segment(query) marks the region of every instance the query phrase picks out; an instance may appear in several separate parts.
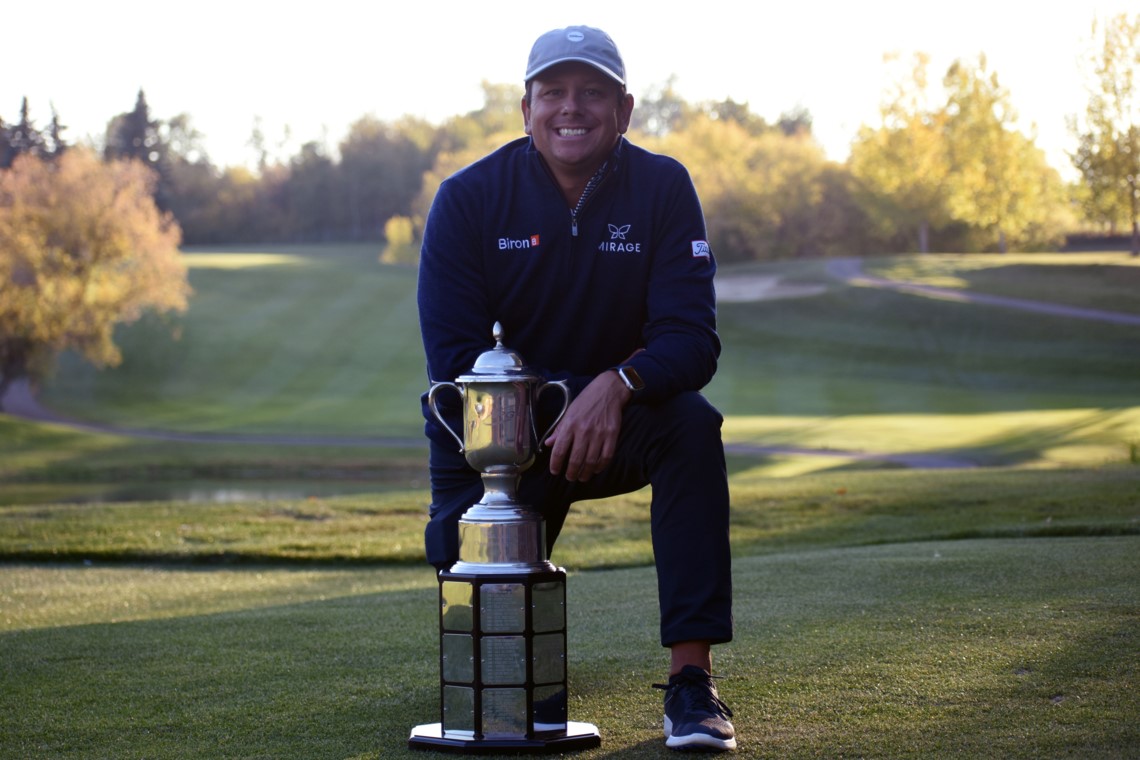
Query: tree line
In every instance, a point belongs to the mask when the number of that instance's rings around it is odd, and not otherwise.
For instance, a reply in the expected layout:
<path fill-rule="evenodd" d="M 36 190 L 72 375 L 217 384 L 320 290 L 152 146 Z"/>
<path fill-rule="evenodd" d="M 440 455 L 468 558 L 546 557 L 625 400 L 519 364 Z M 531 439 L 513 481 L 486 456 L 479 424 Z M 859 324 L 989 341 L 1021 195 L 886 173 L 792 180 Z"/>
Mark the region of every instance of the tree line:
<path fill-rule="evenodd" d="M 1092 94 L 1085 118 L 1071 124 L 1075 145 L 1072 156 L 1082 182 L 1068 188 L 1031 138 L 1018 129 L 1011 96 L 982 56 L 956 61 L 933 87 L 925 55 L 893 62 L 899 68 L 880 108 L 880 123 L 861 128 L 844 163 L 828 161 L 813 138 L 811 113 L 799 108 L 770 123 L 734 100 L 688 104 L 667 82 L 638 98 L 630 137 L 647 147 L 674 155 L 689 167 L 704 204 L 714 248 L 723 261 L 918 251 L 1036 250 L 1056 247 L 1075 227 L 1113 233 L 1131 227 L 1136 238 L 1140 202 L 1140 129 L 1133 81 L 1140 72 L 1140 19 L 1121 15 L 1097 27 L 1101 47 L 1090 56 Z M 249 141 L 258 155 L 257 168 L 214 166 L 188 114 L 156 119 L 140 90 L 133 109 L 110 118 L 99 150 L 104 161 L 136 160 L 155 173 L 154 197 L 158 208 L 178 220 L 185 244 L 336 241 L 387 241 L 391 260 L 414 258 L 417 233 L 438 182 L 450 172 L 521 133 L 520 87 L 484 83 L 484 106 L 436 125 L 410 117 L 387 122 L 368 115 L 354 122 L 334 150 L 320 141 L 306 142 L 293 157 L 271 159 L 259 127 Z M 48 127 L 37 129 L 24 100 L 18 122 L 0 125 L 0 168 L 10 166 L 15 156 L 30 153 L 49 161 L 67 149 L 59 116 L 53 110 Z"/>
<path fill-rule="evenodd" d="M 110 118 L 100 145 L 69 145 L 65 124 L 53 108 L 48 125 L 38 127 L 25 97 L 17 121 L 0 121 L 0 404 L 11 381 L 44 378 L 58 352 L 70 348 L 98 366 L 119 363 L 113 328 L 146 312 L 184 312 L 191 294 L 180 244 L 318 241 L 384 241 L 382 261 L 412 263 L 418 256 L 417 236 L 437 187 L 446 176 L 521 133 L 520 86 L 484 84 L 483 107 L 436 125 L 408 117 L 390 123 L 366 115 L 353 124 L 335 150 L 311 141 L 286 160 L 271 158 L 258 128 L 250 138 L 259 158 L 256 168 L 214 166 L 187 114 L 156 119 L 140 90 L 133 108 Z M 1052 248 L 1074 227 L 1112 232 L 1131 227 L 1133 256 L 1140 252 L 1140 18 L 1121 15 L 1094 26 L 1088 109 L 1070 124 L 1080 182 L 1066 187 L 1033 140 L 1017 128 L 1011 95 L 982 57 L 956 61 L 932 87 L 926 56 L 894 61 L 901 69 L 883 100 L 879 123 L 861 128 L 844 163 L 828 161 L 812 136 L 812 116 L 804 109 L 789 111 L 772 124 L 733 100 L 688 104 L 668 82 L 639 97 L 630 136 L 648 148 L 674 155 L 689 167 L 703 202 L 713 247 L 722 262 L 907 251 L 965 251 Z"/>

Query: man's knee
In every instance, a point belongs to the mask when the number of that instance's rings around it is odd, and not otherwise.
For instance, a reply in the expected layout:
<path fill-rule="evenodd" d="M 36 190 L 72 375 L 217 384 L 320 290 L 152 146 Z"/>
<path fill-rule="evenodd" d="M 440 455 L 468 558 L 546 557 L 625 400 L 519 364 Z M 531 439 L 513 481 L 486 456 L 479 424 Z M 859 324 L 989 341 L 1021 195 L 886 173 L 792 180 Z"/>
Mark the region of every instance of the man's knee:
<path fill-rule="evenodd" d="M 697 441 L 706 446 L 710 441 L 720 441 L 723 415 L 699 393 L 691 392 L 681 394 L 660 405 L 652 407 L 651 414 L 656 418 L 654 422 L 660 432 L 672 434 L 682 441 Z"/>
<path fill-rule="evenodd" d="M 661 404 L 647 406 L 642 410 L 646 450 L 650 454 L 651 470 L 662 466 L 669 467 L 719 463 L 723 463 L 723 446 L 721 437 L 722 415 L 701 394 L 693 392 L 681 394 Z"/>

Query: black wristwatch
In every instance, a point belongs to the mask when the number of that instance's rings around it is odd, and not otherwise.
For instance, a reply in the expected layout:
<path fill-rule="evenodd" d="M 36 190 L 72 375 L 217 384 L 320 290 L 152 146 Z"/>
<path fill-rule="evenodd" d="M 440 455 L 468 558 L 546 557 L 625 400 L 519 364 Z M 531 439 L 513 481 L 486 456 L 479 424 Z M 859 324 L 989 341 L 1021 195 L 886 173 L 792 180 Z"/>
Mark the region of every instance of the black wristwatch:
<path fill-rule="evenodd" d="M 637 372 L 635 368 L 629 365 L 624 365 L 617 368 L 617 373 L 628 389 L 632 392 L 636 392 L 641 390 L 645 387 L 645 383 Z"/>

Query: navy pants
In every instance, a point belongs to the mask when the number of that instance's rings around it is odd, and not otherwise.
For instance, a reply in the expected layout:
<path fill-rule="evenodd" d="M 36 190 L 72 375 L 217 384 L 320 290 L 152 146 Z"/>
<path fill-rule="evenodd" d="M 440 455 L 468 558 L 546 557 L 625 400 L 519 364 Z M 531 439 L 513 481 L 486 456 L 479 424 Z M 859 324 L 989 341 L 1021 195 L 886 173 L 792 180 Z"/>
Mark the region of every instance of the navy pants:
<path fill-rule="evenodd" d="M 652 486 L 651 531 L 657 574 L 661 622 L 661 643 L 665 646 L 687 641 L 727 642 L 732 639 L 731 564 L 729 541 L 729 499 L 723 446 L 720 431 L 722 416 L 698 393 L 684 393 L 662 404 L 632 404 L 626 408 L 616 454 L 609 468 L 582 484 L 549 474 L 547 451 L 522 475 L 519 490 L 519 501 L 537 507 L 545 519 L 549 555 L 573 502 L 608 497 Z M 433 501 L 425 536 L 428 561 L 442 570 L 458 560 L 458 522 L 465 510 L 483 497 L 483 483 L 448 436 L 446 441 L 431 441 L 430 466 Z"/>

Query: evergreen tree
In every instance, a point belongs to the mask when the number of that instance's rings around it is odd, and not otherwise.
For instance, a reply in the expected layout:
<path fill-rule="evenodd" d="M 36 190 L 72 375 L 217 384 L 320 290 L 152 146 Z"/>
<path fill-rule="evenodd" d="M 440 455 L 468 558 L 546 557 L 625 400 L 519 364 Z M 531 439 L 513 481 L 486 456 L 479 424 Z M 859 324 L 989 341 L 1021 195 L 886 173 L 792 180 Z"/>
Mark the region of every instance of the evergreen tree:
<path fill-rule="evenodd" d="M 135 159 L 156 172 L 159 178 L 154 191 L 155 201 L 162 211 L 170 210 L 169 197 L 170 193 L 167 160 L 168 149 L 162 134 L 162 122 L 151 117 L 144 91 L 139 89 L 134 110 L 114 116 L 107 126 L 104 153 L 106 161 Z"/>
<path fill-rule="evenodd" d="M 68 128 L 61 123 L 58 113 L 52 103 L 51 109 L 52 111 L 52 119 L 45 135 L 45 147 L 44 156 L 52 160 L 58 159 L 68 147 L 62 133 Z"/>
<path fill-rule="evenodd" d="M 19 123 L 5 128 L 0 124 L 0 134 L 2 138 L 0 142 L 0 168 L 7 168 L 11 166 L 17 156 L 27 154 L 38 156 L 44 155 L 45 149 L 45 139 L 43 135 L 36 127 L 30 116 L 30 109 L 28 100 L 25 96 L 22 101 Z"/>
<path fill-rule="evenodd" d="M 153 168 L 157 168 L 163 156 L 159 129 L 160 122 L 151 118 L 144 91 L 139 89 L 134 110 L 114 117 L 108 124 L 104 152 L 104 160 L 125 159 L 136 159 Z"/>

